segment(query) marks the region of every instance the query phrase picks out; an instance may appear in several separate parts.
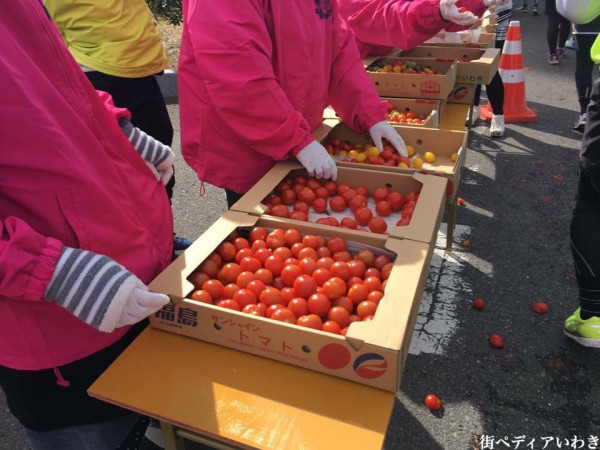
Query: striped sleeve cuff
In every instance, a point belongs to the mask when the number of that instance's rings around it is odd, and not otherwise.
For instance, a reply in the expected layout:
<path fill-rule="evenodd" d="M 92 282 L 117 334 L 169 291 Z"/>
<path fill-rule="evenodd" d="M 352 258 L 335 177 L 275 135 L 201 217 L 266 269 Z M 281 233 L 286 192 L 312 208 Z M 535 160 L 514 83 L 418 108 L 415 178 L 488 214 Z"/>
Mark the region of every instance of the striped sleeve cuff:
<path fill-rule="evenodd" d="M 66 309 L 72 314 L 95 328 L 100 329 L 109 308 L 114 299 L 123 295 L 122 288 L 132 285 L 131 280 L 137 278 L 116 262 L 108 257 L 83 250 L 66 247 L 64 246 L 45 294 L 46 299 L 55 302 Z"/>
<path fill-rule="evenodd" d="M 169 147 L 163 144 L 136 127 L 126 118 L 119 119 L 119 124 L 123 132 L 139 154 L 146 161 L 152 163 L 155 167 L 158 166 L 168 158 L 172 151 Z"/>

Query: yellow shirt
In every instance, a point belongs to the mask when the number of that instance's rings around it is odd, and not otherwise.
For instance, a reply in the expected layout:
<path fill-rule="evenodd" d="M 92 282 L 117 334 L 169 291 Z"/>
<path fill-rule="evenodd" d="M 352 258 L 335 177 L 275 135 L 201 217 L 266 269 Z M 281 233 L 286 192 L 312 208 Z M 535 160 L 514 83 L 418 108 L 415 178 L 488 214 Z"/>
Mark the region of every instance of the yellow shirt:
<path fill-rule="evenodd" d="M 169 67 L 156 22 L 144 0 L 44 0 L 46 7 L 61 33 L 69 50 L 79 64 L 109 75 L 131 78 L 142 77 L 158 73 Z"/>

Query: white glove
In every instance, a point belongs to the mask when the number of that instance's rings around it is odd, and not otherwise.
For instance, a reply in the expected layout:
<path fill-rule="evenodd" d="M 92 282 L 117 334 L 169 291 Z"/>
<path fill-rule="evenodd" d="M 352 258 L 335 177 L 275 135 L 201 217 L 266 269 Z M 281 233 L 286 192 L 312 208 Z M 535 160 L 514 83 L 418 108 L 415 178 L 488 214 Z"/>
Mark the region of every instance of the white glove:
<path fill-rule="evenodd" d="M 478 19 L 478 17 L 470 11 L 463 12 L 459 12 L 455 2 L 458 0 L 440 0 L 439 6 L 440 14 L 444 20 L 452 22 L 462 26 L 469 26 L 475 23 Z M 495 1 L 493 0 L 487 0 L 490 1 Z"/>
<path fill-rule="evenodd" d="M 402 138 L 395 128 L 386 121 L 381 121 L 372 126 L 369 130 L 370 134 L 375 146 L 381 151 L 383 150 L 383 144 L 382 139 L 385 138 L 396 150 L 401 156 L 408 157 L 408 155 L 405 144 Z"/>
<path fill-rule="evenodd" d="M 323 146 L 316 141 L 313 141 L 300 151 L 296 156 L 298 160 L 306 169 L 309 175 L 318 178 L 331 178 L 334 182 L 337 178 L 337 167 L 335 162 Z"/>
<path fill-rule="evenodd" d="M 509 0 L 483 0 L 483 3 L 487 6 L 489 7 L 499 5 L 503 5 L 507 4 Z"/>
<path fill-rule="evenodd" d="M 174 164 L 175 154 L 171 151 L 166 159 L 161 163 L 156 166 L 156 171 L 157 169 L 159 175 L 159 179 L 166 185 L 174 174 L 174 170 L 173 166 Z"/>
<path fill-rule="evenodd" d="M 111 258 L 84 250 L 67 247 L 63 248 L 45 292 L 46 300 L 55 302 L 79 319 L 102 332 L 112 332 L 115 328 L 136 323 L 153 313 L 169 302 L 169 296 L 149 292 L 144 283 Z"/>

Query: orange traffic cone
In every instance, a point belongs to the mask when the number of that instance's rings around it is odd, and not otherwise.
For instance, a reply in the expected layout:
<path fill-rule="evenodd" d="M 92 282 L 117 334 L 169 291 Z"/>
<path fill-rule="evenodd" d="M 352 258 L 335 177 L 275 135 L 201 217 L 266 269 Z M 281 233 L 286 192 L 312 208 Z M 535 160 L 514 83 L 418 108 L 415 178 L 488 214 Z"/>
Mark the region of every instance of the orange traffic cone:
<path fill-rule="evenodd" d="M 537 121 L 537 114 L 531 109 L 527 107 L 523 67 L 520 26 L 520 21 L 511 21 L 508 28 L 507 37 L 505 41 L 499 63 L 499 72 L 502 78 L 504 85 L 504 101 L 503 105 L 505 122 L 532 122 Z M 490 121 L 493 114 L 490 102 L 480 107 L 480 116 L 485 120 Z"/>

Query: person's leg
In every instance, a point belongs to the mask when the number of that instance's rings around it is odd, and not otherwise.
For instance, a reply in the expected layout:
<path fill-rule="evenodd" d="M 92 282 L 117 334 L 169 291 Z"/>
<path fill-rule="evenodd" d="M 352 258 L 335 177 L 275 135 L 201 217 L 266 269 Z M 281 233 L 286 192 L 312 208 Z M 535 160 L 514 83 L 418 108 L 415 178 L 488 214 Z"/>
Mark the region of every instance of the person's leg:
<path fill-rule="evenodd" d="M 505 131 L 505 127 L 503 107 L 504 99 L 504 86 L 502 78 L 499 72 L 497 72 L 492 79 L 489 85 L 486 85 L 486 93 L 493 113 L 490 125 L 490 136 L 495 137 L 500 137 L 504 135 Z M 495 47 L 501 50 L 503 50 L 504 40 L 496 40 Z"/>
<path fill-rule="evenodd" d="M 595 64 L 590 56 L 590 49 L 596 37 L 595 35 L 579 34 L 575 34 L 576 46 L 576 60 L 575 79 L 580 109 L 579 117 L 573 128 L 576 131 L 583 133 L 587 120 L 587 115 L 586 111 L 590 100 L 593 75 Z"/>
<path fill-rule="evenodd" d="M 228 208 L 229 209 L 240 199 L 241 199 L 244 194 L 241 194 L 231 190 L 227 189 L 225 189 L 226 196 Z"/>
<path fill-rule="evenodd" d="M 526 12 L 528 9 L 528 1 L 526 0 L 524 0 L 522 6 L 518 8 L 516 8 L 520 11 Z"/>
<path fill-rule="evenodd" d="M 132 414 L 102 423 L 68 427 L 42 432 L 38 432 L 30 429 L 24 428 L 25 434 L 33 450 L 113 450 L 117 449 L 139 420 L 139 414 Z"/>
<path fill-rule="evenodd" d="M 565 53 L 564 50 L 565 45 L 570 33 L 571 29 L 571 24 L 569 20 L 565 18 L 561 15 L 557 13 L 557 17 L 559 29 L 557 45 L 557 55 L 560 57 L 564 56 Z"/>
<path fill-rule="evenodd" d="M 558 58 L 556 52 L 558 37 L 559 30 L 558 29 L 558 20 L 556 14 L 548 13 L 547 38 L 547 42 L 549 50 L 549 54 L 548 61 L 551 64 L 558 64 Z"/>

